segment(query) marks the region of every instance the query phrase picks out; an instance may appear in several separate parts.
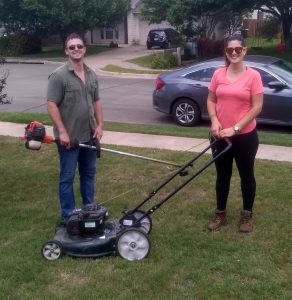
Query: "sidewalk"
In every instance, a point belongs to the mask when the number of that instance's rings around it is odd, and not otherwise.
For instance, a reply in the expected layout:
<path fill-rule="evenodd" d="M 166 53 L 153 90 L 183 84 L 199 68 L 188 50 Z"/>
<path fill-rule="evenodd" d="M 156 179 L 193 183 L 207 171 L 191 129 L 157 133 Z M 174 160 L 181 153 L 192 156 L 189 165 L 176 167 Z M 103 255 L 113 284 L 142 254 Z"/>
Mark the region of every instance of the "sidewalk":
<path fill-rule="evenodd" d="M 146 148 L 152 148 L 164 150 L 184 151 L 195 152 L 201 152 L 208 144 L 208 140 L 206 139 L 189 138 L 169 136 L 153 135 L 148 134 L 128 133 L 121 132 L 105 131 L 102 140 L 102 144 L 122 146 L 126 146 Z M 260 144 L 256 158 L 275 161 L 279 161 L 292 162 L 292 147 L 277 146 L 271 145 L 266 145 Z M 18 124 L 7 122 L 0 122 L 0 135 L 6 136 L 19 137 L 24 135 L 25 124 Z M 47 135 L 53 135 L 52 128 L 51 126 L 46 126 Z"/>

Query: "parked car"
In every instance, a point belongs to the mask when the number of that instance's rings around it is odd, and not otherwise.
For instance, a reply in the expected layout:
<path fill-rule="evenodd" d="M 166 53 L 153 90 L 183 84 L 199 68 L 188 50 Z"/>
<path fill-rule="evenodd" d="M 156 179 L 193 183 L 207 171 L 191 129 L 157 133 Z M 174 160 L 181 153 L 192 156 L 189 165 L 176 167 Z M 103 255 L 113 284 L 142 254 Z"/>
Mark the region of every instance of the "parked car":
<path fill-rule="evenodd" d="M 156 29 L 150 30 L 147 37 L 147 41 L 146 43 L 147 49 L 151 49 L 153 47 L 157 46 L 163 49 L 165 49 L 178 46 L 180 39 L 180 35 L 178 32 L 171 28 L 165 28 L 163 29 Z"/>
<path fill-rule="evenodd" d="M 201 119 L 209 119 L 208 115 L 206 102 L 208 93 L 208 87 L 212 76 L 215 70 L 219 67 L 224 66 L 224 58 L 215 58 L 184 68 L 160 74 L 157 78 L 156 83 L 156 87 L 153 93 L 153 106 L 157 111 L 171 115 L 176 123 L 182 126 L 193 126 L 199 123 Z M 261 75 L 264 87 L 264 103 L 262 111 L 258 118 L 258 123 L 264 124 L 287 125 L 292 126 L 292 64 L 284 60 L 273 57 L 257 55 L 247 55 L 245 58 L 245 64 L 257 70 Z"/>

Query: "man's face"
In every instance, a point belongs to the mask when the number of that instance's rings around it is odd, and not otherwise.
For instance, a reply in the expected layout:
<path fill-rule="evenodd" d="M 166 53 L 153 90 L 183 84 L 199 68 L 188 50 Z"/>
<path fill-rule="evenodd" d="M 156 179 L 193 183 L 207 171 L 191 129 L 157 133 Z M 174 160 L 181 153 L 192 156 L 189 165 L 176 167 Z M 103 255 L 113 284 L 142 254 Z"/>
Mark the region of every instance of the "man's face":
<path fill-rule="evenodd" d="M 72 60 L 75 61 L 81 61 L 84 56 L 86 52 L 86 48 L 81 40 L 77 38 L 73 38 L 75 39 L 70 39 L 67 43 L 65 50 L 66 55 Z"/>

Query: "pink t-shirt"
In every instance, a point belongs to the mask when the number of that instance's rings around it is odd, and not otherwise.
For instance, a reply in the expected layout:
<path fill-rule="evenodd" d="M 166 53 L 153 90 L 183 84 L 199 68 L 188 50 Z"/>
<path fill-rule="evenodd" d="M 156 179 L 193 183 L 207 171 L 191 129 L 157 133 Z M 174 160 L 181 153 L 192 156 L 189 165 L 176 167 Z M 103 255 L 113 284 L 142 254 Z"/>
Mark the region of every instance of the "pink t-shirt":
<path fill-rule="evenodd" d="M 252 96 L 263 92 L 263 86 L 260 74 L 254 69 L 247 67 L 245 72 L 236 80 L 232 82 L 227 78 L 226 67 L 222 67 L 215 71 L 208 89 L 212 92 L 215 93 L 217 101 L 216 106 L 216 113 L 219 121 L 223 128 L 233 127 L 252 107 Z M 246 127 L 242 129 L 240 133 L 247 133 L 253 130 L 256 126 L 256 121 L 254 118 Z"/>

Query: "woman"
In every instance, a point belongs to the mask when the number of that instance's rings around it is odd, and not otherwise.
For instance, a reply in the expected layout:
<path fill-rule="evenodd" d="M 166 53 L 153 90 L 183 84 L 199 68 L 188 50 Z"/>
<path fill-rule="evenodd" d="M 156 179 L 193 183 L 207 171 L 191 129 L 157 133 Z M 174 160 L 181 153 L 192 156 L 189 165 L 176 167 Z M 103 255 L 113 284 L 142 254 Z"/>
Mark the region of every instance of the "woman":
<path fill-rule="evenodd" d="M 230 151 L 225 154 L 215 162 L 217 174 L 216 187 L 217 206 L 213 220 L 209 223 L 208 228 L 211 230 L 217 230 L 222 226 L 227 224 L 226 212 L 227 200 L 229 192 L 232 170 L 233 158 L 235 160 L 241 180 L 241 189 L 243 201 L 243 207 L 241 214 L 239 229 L 240 232 L 252 232 L 252 211 L 256 189 L 256 183 L 254 175 L 254 162 L 259 143 L 256 127 L 256 117 L 261 111 L 263 103 L 263 87 L 260 75 L 256 70 L 246 66 L 243 59 L 247 52 L 244 40 L 241 36 L 231 36 L 225 40 L 225 51 L 226 67 L 219 68 L 215 71 L 210 84 L 207 105 L 208 111 L 211 121 L 211 131 L 213 136 L 218 139 L 229 138 L 232 143 L 232 147 Z M 216 150 L 219 151 L 225 146 L 225 140 L 217 142 Z"/>

